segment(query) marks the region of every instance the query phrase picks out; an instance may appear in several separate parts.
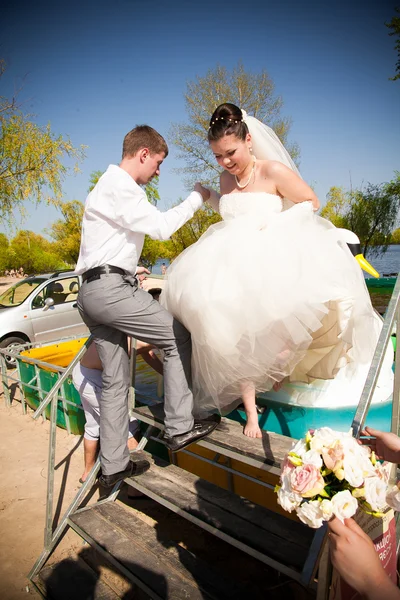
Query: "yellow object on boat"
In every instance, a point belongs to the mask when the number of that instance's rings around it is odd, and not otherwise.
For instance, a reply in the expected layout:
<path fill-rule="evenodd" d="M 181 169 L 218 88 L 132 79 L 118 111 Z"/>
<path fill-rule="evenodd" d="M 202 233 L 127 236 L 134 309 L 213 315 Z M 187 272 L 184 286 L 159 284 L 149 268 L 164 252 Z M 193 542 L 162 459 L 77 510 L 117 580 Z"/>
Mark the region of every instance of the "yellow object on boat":
<path fill-rule="evenodd" d="M 365 258 L 363 254 L 359 254 L 355 256 L 355 258 L 359 264 L 362 269 L 371 275 L 376 278 L 380 278 L 380 275 Z"/>
<path fill-rule="evenodd" d="M 62 367 L 67 367 L 86 341 L 87 337 L 76 339 L 75 340 L 65 341 L 51 345 L 47 345 L 40 347 L 27 350 L 20 352 L 21 356 L 25 356 L 47 363 Z M 53 370 L 50 366 L 48 367 L 44 365 L 40 367 L 46 370 Z"/>

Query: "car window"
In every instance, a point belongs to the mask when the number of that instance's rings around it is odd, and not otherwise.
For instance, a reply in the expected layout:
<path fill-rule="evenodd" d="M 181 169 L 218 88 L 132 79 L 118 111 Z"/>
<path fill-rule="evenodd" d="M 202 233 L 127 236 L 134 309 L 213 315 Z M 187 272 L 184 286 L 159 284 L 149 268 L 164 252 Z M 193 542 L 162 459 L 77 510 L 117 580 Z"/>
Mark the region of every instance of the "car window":
<path fill-rule="evenodd" d="M 19 305 L 26 300 L 29 296 L 39 285 L 43 283 L 43 279 L 38 278 L 36 279 L 25 280 L 18 283 L 7 289 L 4 293 L 0 295 L 0 307 L 11 307 Z"/>
<path fill-rule="evenodd" d="M 72 277 L 70 278 L 66 278 L 55 280 L 51 280 L 37 295 L 32 302 L 32 308 L 39 308 L 45 306 L 45 300 L 48 298 L 52 298 L 54 302 L 54 305 L 58 305 L 77 301 L 79 289 L 79 277 Z"/>

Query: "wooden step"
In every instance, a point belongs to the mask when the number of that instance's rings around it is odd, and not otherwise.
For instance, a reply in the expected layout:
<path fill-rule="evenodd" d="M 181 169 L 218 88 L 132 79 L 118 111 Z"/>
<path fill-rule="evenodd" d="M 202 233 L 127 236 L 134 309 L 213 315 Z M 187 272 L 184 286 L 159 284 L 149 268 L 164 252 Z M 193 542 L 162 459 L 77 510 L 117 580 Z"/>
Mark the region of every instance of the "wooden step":
<path fill-rule="evenodd" d="M 121 597 L 114 592 L 105 582 L 99 574 L 94 571 L 82 560 L 78 557 L 77 561 L 71 558 L 65 559 L 58 563 L 46 566 L 33 581 L 35 585 L 46 599 L 51 600 L 121 600 Z"/>
<path fill-rule="evenodd" d="M 250 438 L 243 435 L 243 427 L 239 423 L 223 417 L 220 424 L 208 437 L 196 443 L 215 452 L 278 475 L 280 471 L 280 466 L 285 456 L 292 446 L 295 440 L 291 438 L 270 432 L 262 431 L 262 439 L 256 439 Z M 164 415 L 163 404 L 161 403 L 152 406 L 136 407 L 132 412 L 139 420 L 163 430 Z"/>
<path fill-rule="evenodd" d="M 322 536 L 316 540 L 314 531 L 299 522 L 295 522 L 206 481 L 190 473 L 157 458 L 153 459 L 148 455 L 151 464 L 151 469 L 142 475 L 124 480 L 130 485 L 171 510 L 213 534 L 278 570 L 299 581 L 304 581 L 304 573 L 311 577 L 311 564 L 314 564 Z"/>
<path fill-rule="evenodd" d="M 82 509 L 70 516 L 69 523 L 74 530 L 105 556 L 108 561 L 136 586 L 145 591 L 151 598 L 177 600 L 241 600 L 247 592 L 244 588 L 222 578 L 219 573 L 213 571 L 210 567 L 179 545 L 172 541 L 157 540 L 157 530 L 136 516 L 133 511 L 115 502 L 103 502 L 91 507 Z"/>

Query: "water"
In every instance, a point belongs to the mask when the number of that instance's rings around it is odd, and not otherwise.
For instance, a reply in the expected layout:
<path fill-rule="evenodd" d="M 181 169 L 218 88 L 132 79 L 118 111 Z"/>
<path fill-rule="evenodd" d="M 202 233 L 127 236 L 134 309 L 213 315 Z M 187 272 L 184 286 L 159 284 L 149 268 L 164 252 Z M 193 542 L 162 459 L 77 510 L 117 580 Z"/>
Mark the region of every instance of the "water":
<path fill-rule="evenodd" d="M 395 273 L 397 274 L 400 270 L 400 245 L 390 245 L 386 253 L 377 257 L 373 256 L 372 254 L 367 256 L 367 259 L 375 269 L 379 272 L 381 276 L 384 274 Z"/>
<path fill-rule="evenodd" d="M 170 262 L 168 259 L 164 258 L 159 258 L 155 263 L 152 268 L 151 270 L 152 274 L 156 275 L 160 275 L 162 274 L 161 271 L 162 264 L 165 263 L 167 269 L 170 264 Z"/>
<path fill-rule="evenodd" d="M 376 257 L 372 255 L 368 255 L 368 259 L 372 266 L 379 272 L 381 276 L 385 273 L 398 273 L 400 270 L 400 244 L 398 245 L 393 245 L 389 246 L 387 252 L 383 255 Z M 165 258 L 159 258 L 153 266 L 152 273 L 157 275 L 161 275 L 161 267 L 163 262 L 168 268 L 170 261 Z"/>

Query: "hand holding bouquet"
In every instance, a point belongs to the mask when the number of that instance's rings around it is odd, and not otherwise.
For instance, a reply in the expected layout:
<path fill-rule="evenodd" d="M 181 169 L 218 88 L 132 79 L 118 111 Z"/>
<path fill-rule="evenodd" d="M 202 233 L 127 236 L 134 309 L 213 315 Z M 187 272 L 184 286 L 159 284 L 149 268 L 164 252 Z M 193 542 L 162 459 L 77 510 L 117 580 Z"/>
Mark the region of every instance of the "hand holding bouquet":
<path fill-rule="evenodd" d="M 306 438 L 298 441 L 286 457 L 281 469 L 280 484 L 275 489 L 278 495 L 278 503 L 288 512 L 295 511 L 302 522 L 313 528 L 319 528 L 324 521 L 329 521 L 333 514 L 342 521 L 353 516 L 359 506 L 365 511 L 378 517 L 387 504 L 393 506 L 393 501 L 397 488 L 388 492 L 388 472 L 377 460 L 370 448 L 364 445 L 360 445 L 350 432 L 346 433 L 340 432 L 325 427 L 307 433 Z"/>

